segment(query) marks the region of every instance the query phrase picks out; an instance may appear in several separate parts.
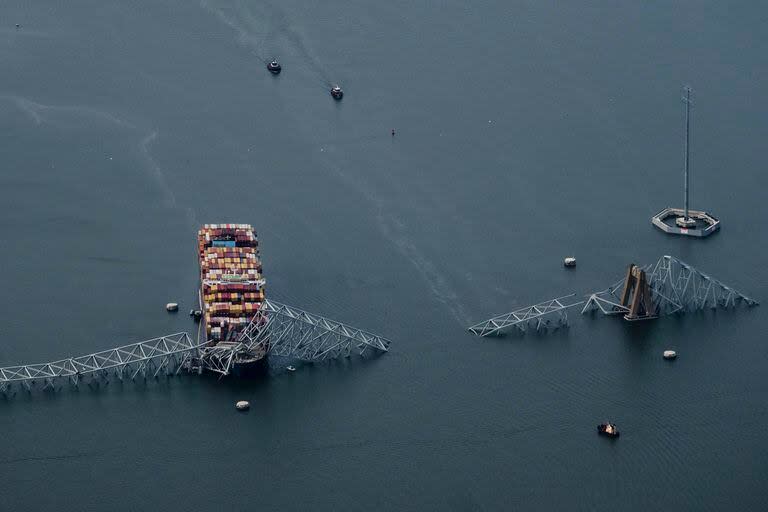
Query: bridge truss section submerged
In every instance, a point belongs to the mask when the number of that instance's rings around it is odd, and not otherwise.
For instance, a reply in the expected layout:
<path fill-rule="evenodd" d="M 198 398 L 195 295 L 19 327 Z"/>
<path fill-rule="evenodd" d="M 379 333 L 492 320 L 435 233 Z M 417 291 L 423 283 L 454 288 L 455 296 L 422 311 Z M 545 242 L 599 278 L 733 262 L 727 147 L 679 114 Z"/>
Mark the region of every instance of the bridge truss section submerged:
<path fill-rule="evenodd" d="M 499 336 L 515 328 L 524 333 L 531 324 L 535 324 L 535 329 L 540 330 L 551 325 L 560 326 L 567 325 L 567 309 L 579 305 L 584 304 L 584 300 L 574 300 L 575 294 L 556 298 L 494 317 L 469 327 L 469 331 L 478 336 L 484 337 L 489 336 Z"/>
<path fill-rule="evenodd" d="M 105 377 L 112 374 L 121 380 L 125 377 L 133 379 L 140 375 L 146 377 L 149 372 L 156 378 L 165 370 L 166 374 L 178 373 L 200 346 L 186 333 L 182 332 L 110 349 L 92 354 L 45 363 L 0 368 L 0 392 L 6 392 L 12 384 L 17 383 L 27 389 L 39 382 L 44 383 L 44 387 L 53 387 L 54 381 L 64 379 L 77 386 L 84 377 Z"/>
<path fill-rule="evenodd" d="M 268 354 L 309 362 L 320 362 L 341 357 L 348 357 L 354 352 L 363 357 L 370 353 L 378 354 L 388 351 L 390 340 L 354 327 L 271 300 L 265 299 L 259 311 L 242 332 L 237 342 L 228 345 L 220 344 L 202 350 L 200 359 L 203 367 L 224 375 L 229 373 L 232 363 L 238 354 L 252 352 L 259 349 L 266 349 Z"/>
<path fill-rule="evenodd" d="M 750 306 L 759 305 L 757 301 L 728 286 L 673 256 L 664 255 L 653 265 L 642 267 L 630 266 L 630 274 L 633 267 L 645 274 L 652 310 L 647 313 L 646 318 L 697 311 L 709 308 L 727 308 L 743 304 Z M 468 328 L 473 334 L 483 337 L 502 334 L 514 328 L 523 332 L 534 321 L 538 331 L 548 326 L 554 316 L 556 326 L 567 325 L 566 309 L 583 304 L 582 314 L 592 311 L 599 311 L 605 315 L 623 315 L 627 318 L 632 306 L 626 302 L 628 280 L 622 279 L 604 290 L 587 295 L 585 300 L 577 300 L 574 294 L 553 299 L 491 318 Z"/>
<path fill-rule="evenodd" d="M 647 274 L 647 279 L 654 311 L 657 316 L 711 309 L 734 307 L 741 303 L 751 307 L 759 304 L 757 301 L 728 286 L 675 257 L 664 255 L 654 264 L 642 268 Z M 591 294 L 581 313 L 596 309 L 605 314 L 623 314 L 630 311 L 626 304 L 622 304 L 621 296 L 625 285 L 624 279 L 605 290 Z"/>
<path fill-rule="evenodd" d="M 234 360 L 242 353 L 250 352 L 259 347 L 267 347 L 268 354 L 314 363 L 351 355 L 353 351 L 362 356 L 387 352 L 390 344 L 388 339 L 275 301 L 265 300 L 259 312 L 253 318 L 236 342 L 223 342 L 208 347 L 208 342 L 198 343 L 185 332 L 155 338 L 82 356 L 45 363 L 0 368 L 0 393 L 6 394 L 14 384 L 28 391 L 41 382 L 44 389 L 55 389 L 55 381 L 66 381 L 75 386 L 87 377 L 100 380 L 115 377 L 119 379 L 178 374 L 183 370 L 202 372 L 206 370 L 225 375 L 229 374 Z"/>

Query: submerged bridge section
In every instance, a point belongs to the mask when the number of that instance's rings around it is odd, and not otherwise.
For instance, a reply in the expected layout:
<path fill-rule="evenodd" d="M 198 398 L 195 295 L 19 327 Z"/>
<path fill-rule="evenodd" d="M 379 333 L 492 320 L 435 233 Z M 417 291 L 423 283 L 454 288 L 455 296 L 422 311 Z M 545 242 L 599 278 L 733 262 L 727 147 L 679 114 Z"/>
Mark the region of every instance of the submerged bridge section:
<path fill-rule="evenodd" d="M 387 352 L 390 344 L 386 338 L 289 306 L 265 299 L 260 309 L 236 342 L 223 342 L 210 347 L 207 342 L 198 343 L 185 332 L 164 336 L 87 355 L 45 363 L 0 368 L 0 393 L 5 394 L 15 385 L 28 390 L 41 383 L 44 389 L 55 389 L 54 383 L 64 381 L 76 386 L 86 378 L 97 381 L 113 377 L 120 379 L 177 374 L 184 370 L 201 372 L 205 370 L 228 376 L 235 360 L 241 356 L 266 351 L 267 355 L 273 354 L 307 362 L 320 362 L 357 353 L 362 356 Z"/>
<path fill-rule="evenodd" d="M 741 303 L 751 307 L 759 304 L 757 301 L 730 287 L 675 257 L 664 255 L 655 264 L 641 268 L 644 275 L 645 285 L 650 296 L 644 300 L 648 318 L 677 313 L 682 313 L 710 309 L 734 307 Z M 628 320 L 634 320 L 630 315 L 633 303 L 629 298 L 629 279 L 625 279 L 604 290 L 590 295 L 582 311 L 599 310 L 605 314 L 624 314 Z"/>
<path fill-rule="evenodd" d="M 535 324 L 535 329 L 540 330 L 553 324 L 557 326 L 567 325 L 567 309 L 584 303 L 584 301 L 574 299 L 575 294 L 560 297 L 494 317 L 469 327 L 469 331 L 481 337 L 501 335 L 513 329 L 525 332 L 527 328 Z"/>
<path fill-rule="evenodd" d="M 55 380 L 64 379 L 77 386 L 84 377 L 104 377 L 112 373 L 121 380 L 125 377 L 134 379 L 139 375 L 146 377 L 149 372 L 156 378 L 163 370 L 168 374 L 180 371 L 186 361 L 195 353 L 199 346 L 187 333 L 179 333 L 165 336 L 86 355 L 47 363 L 0 368 L 0 392 L 6 392 L 11 384 L 17 383 L 29 389 L 37 383 L 43 383 L 44 387 L 53 386 Z"/>
<path fill-rule="evenodd" d="M 539 330 L 550 325 L 554 321 L 556 326 L 567 325 L 566 309 L 583 304 L 582 314 L 591 311 L 599 311 L 605 315 L 623 315 L 626 320 L 632 321 L 657 318 L 658 316 L 702 310 L 706 308 L 726 308 L 744 304 L 748 306 L 758 305 L 757 301 L 728 286 L 675 257 L 664 255 L 653 265 L 642 267 L 630 265 L 625 278 L 603 290 L 587 295 L 585 300 L 579 300 L 572 295 L 557 298 L 500 315 L 469 327 L 469 332 L 482 337 L 502 334 L 513 329 L 525 332 L 528 327 L 534 325 Z"/>
<path fill-rule="evenodd" d="M 225 375 L 229 373 L 235 360 L 250 353 L 257 353 L 265 351 L 269 354 L 309 362 L 320 362 L 341 357 L 348 357 L 354 352 L 363 357 L 369 354 L 379 354 L 388 351 L 390 340 L 351 326 L 267 299 L 262 304 L 259 311 L 239 336 L 237 342 L 226 344 L 220 343 L 213 347 L 206 348 L 201 351 L 200 360 L 203 368 Z"/>

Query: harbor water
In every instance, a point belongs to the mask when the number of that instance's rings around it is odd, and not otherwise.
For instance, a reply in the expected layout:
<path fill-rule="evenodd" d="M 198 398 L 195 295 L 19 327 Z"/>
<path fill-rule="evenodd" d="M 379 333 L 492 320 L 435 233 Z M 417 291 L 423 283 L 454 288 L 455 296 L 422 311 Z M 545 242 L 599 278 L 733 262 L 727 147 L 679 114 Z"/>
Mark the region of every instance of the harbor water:
<path fill-rule="evenodd" d="M 682 1 L 663 5 L 632 1 L 320 2 L 262 0 L 10 2 L 0 3 L 0 268 L 0 366 L 56 360 L 180 331 L 197 332 L 186 312 L 197 305 L 196 231 L 203 223 L 251 223 L 259 236 L 268 297 L 381 334 L 394 341 L 389 353 L 375 359 L 307 366 L 254 381 L 187 376 L 0 398 L 0 510 L 768 510 L 767 306 L 765 142 L 768 138 L 768 6 L 763 2 Z M 630 263 L 654 263 L 662 254 L 674 255 L 759 301 L 764 305 L 633 323 L 569 311 L 570 327 L 549 333 L 479 339 L 466 327 L 494 315 L 565 294 L 598 291 L 619 280 Z M 721 231 L 706 239 L 675 238 L 651 227 L 650 217 L 664 207 L 683 207 L 683 84 L 692 86 L 691 206 L 721 218 Z M 620 439 L 598 438 L 594 427 L 607 420 L 618 424 Z M 344 90 L 344 100 L 334 102 L 328 91 L 337 82 Z M 283 65 L 277 77 L 265 70 L 272 57 Z M 563 269 L 564 256 L 577 257 L 576 269 Z M 239 399 L 251 402 L 247 414 L 234 410 Z M 180 314 L 166 313 L 167 302 L 179 302 Z M 667 348 L 678 352 L 675 362 L 662 359 Z"/>

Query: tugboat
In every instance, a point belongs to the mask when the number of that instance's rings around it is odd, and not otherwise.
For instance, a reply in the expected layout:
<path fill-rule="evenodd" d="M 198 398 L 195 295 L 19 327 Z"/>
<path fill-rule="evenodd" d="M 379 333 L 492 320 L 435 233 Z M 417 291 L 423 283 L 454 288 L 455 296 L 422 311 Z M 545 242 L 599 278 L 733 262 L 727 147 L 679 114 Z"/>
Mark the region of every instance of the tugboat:
<path fill-rule="evenodd" d="M 337 100 L 341 100 L 343 97 L 343 92 L 341 88 L 337 85 L 335 85 L 331 88 L 330 93 L 333 98 Z"/>
<path fill-rule="evenodd" d="M 267 64 L 267 68 L 272 74 L 276 75 L 280 73 L 281 71 L 281 65 L 276 61 L 278 60 L 274 59 L 272 61 Z"/>
<path fill-rule="evenodd" d="M 615 424 L 607 422 L 597 426 L 597 430 L 599 435 L 603 435 L 608 437 L 615 438 L 619 437 L 620 433 L 617 428 Z"/>

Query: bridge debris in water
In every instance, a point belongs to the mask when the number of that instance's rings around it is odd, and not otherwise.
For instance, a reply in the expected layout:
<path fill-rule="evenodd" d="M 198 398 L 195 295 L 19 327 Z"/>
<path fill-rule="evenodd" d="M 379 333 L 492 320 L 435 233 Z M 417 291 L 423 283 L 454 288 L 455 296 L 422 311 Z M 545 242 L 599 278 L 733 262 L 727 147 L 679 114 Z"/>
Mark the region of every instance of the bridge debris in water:
<path fill-rule="evenodd" d="M 530 324 L 535 321 L 536 329 L 539 330 L 551 324 L 551 319 L 546 317 L 555 317 L 555 326 L 567 325 L 567 309 L 578 305 L 585 304 L 583 300 L 574 300 L 574 294 L 553 299 L 531 306 L 526 307 L 501 315 L 492 318 L 470 327 L 469 331 L 481 337 L 503 334 L 513 328 L 515 328 L 524 333 Z"/>
<path fill-rule="evenodd" d="M 219 343 L 214 346 L 204 348 L 200 351 L 199 368 L 208 370 L 228 376 L 239 354 L 247 354 L 266 349 L 267 354 L 300 360 L 306 362 L 320 362 L 330 359 L 350 356 L 353 350 L 361 356 L 371 353 L 375 354 L 387 352 L 390 344 L 389 340 L 380 336 L 269 299 L 265 299 L 259 311 L 241 333 L 237 341 L 233 343 Z"/>
<path fill-rule="evenodd" d="M 691 312 L 711 308 L 711 309 L 733 307 L 741 303 L 751 307 L 759 304 L 757 301 L 728 286 L 675 257 L 665 255 L 660 258 L 655 265 L 641 268 L 631 265 L 625 280 L 615 284 L 607 289 L 590 295 L 581 313 L 597 309 L 606 314 L 625 314 L 625 319 L 632 320 L 631 311 L 635 304 L 635 294 L 630 298 L 628 287 L 632 287 L 630 275 L 635 267 L 635 273 L 643 272 L 646 276 L 644 287 L 651 296 L 642 300 L 650 303 L 647 307 L 645 312 L 652 317 L 677 313 Z"/>
<path fill-rule="evenodd" d="M 168 373 L 178 373 L 192 354 L 199 346 L 188 334 L 182 332 L 82 356 L 46 363 L 0 368 L 0 392 L 6 392 L 10 384 L 18 383 L 28 389 L 37 382 L 43 382 L 45 387 L 53 386 L 55 379 L 66 379 L 76 386 L 86 376 L 106 376 L 112 372 L 121 380 L 126 376 L 134 379 L 139 375 L 146 376 L 150 371 L 155 378 L 164 370 Z"/>
<path fill-rule="evenodd" d="M 550 325 L 547 316 L 555 316 L 557 327 L 567 325 L 566 309 L 583 304 L 582 314 L 591 311 L 599 311 L 606 315 L 622 314 L 629 321 L 658 318 L 658 316 L 696 311 L 707 308 L 732 307 L 742 303 L 751 306 L 759 305 L 757 301 L 728 286 L 675 257 L 664 255 L 655 264 L 642 267 L 631 264 L 625 278 L 604 290 L 590 294 L 586 300 L 576 300 L 573 295 L 557 298 L 495 317 L 470 327 L 469 331 L 479 336 L 499 335 L 514 327 L 523 332 L 535 320 L 537 330 Z"/>
<path fill-rule="evenodd" d="M 55 382 L 65 381 L 77 386 L 86 376 L 97 382 L 115 377 L 122 379 L 126 377 L 133 379 L 178 374 L 183 370 L 200 373 L 204 370 L 227 376 L 240 353 L 252 353 L 257 346 L 267 347 L 267 353 L 313 363 L 350 355 L 353 351 L 362 356 L 387 352 L 390 344 L 388 339 L 296 308 L 265 299 L 260 310 L 235 342 L 222 342 L 210 347 L 207 341 L 199 343 L 184 332 L 152 339 L 82 356 L 46 363 L 0 368 L 0 393 L 7 394 L 14 385 L 27 390 L 40 383 L 44 389 L 55 389 Z"/>

